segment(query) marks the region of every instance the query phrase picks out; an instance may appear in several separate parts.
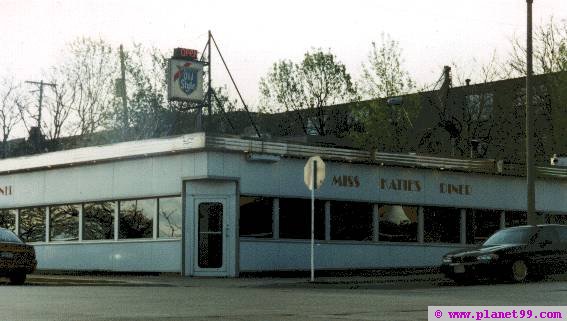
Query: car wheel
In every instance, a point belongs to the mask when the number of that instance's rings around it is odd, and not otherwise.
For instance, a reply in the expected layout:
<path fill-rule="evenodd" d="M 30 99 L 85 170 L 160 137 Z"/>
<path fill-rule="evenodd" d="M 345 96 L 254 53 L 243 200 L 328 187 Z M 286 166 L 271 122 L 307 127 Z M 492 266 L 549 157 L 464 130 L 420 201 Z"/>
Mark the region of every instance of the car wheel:
<path fill-rule="evenodd" d="M 8 282 L 12 285 L 21 285 L 25 283 L 26 278 L 26 274 L 24 273 L 15 273 L 9 276 L 10 282 Z"/>
<path fill-rule="evenodd" d="M 528 267 L 524 261 L 522 260 L 517 260 L 512 263 L 511 268 L 511 277 L 512 281 L 517 282 L 523 282 L 527 279 L 528 275 Z"/>

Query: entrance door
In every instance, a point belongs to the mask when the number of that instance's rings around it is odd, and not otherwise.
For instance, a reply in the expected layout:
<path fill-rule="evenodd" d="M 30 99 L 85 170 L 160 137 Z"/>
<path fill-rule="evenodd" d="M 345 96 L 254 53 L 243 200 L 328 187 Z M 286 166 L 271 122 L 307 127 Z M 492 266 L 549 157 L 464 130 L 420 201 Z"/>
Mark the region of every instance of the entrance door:
<path fill-rule="evenodd" d="M 226 253 L 227 246 L 225 238 L 226 214 L 226 199 L 195 199 L 195 243 L 194 252 L 196 255 L 194 262 L 195 275 L 212 276 L 218 276 L 225 275 L 227 270 Z"/>

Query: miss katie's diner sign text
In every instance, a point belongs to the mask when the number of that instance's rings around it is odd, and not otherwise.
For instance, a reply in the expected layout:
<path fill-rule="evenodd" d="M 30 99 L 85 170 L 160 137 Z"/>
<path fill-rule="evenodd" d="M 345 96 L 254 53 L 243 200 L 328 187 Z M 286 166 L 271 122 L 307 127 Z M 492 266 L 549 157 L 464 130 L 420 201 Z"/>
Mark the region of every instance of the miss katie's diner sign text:
<path fill-rule="evenodd" d="M 381 190 L 405 192 L 421 192 L 425 186 L 421 180 L 402 178 L 380 178 L 378 181 L 378 186 Z M 462 195 L 467 196 L 472 194 L 472 186 L 467 184 L 456 184 L 441 182 L 438 190 L 440 194 Z M 332 186 L 351 188 L 358 188 L 362 185 L 359 176 L 345 175 L 335 175 L 332 179 Z"/>

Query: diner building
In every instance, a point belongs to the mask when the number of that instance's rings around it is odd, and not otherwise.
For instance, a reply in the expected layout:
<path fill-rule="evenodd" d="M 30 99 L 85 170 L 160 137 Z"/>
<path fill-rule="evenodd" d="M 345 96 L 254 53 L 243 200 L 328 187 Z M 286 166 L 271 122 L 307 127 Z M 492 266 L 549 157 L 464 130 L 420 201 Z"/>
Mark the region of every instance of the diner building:
<path fill-rule="evenodd" d="M 445 252 L 480 243 L 497 229 L 526 223 L 526 206 L 525 177 L 508 172 L 504 164 L 495 160 L 465 160 L 405 154 L 381 153 L 295 143 L 194 133 L 178 136 L 80 148 L 0 160 L 0 226 L 12 229 L 25 241 L 35 246 L 40 270 L 128 271 L 133 272 L 173 272 L 189 276 L 238 276 L 240 272 L 309 270 L 310 264 L 311 193 L 304 183 L 304 166 L 309 157 L 319 155 L 326 163 L 326 179 L 315 195 L 315 266 L 318 270 L 438 266 Z M 564 169 L 541 167 L 536 185 L 536 206 L 541 218 L 549 222 L 562 222 L 567 214 L 567 173 Z"/>

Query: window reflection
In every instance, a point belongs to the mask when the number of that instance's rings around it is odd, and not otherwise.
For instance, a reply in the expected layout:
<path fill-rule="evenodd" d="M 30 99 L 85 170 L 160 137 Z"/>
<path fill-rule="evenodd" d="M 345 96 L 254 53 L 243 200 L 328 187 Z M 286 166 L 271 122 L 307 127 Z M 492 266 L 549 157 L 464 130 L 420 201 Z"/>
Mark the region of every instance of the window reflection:
<path fill-rule="evenodd" d="M 84 204 L 83 213 L 83 239 L 88 240 L 99 240 L 114 239 L 114 224 L 115 202 L 98 202 L 96 203 L 88 203 Z"/>
<path fill-rule="evenodd" d="M 159 226 L 159 238 L 168 238 L 181 237 L 182 225 L 182 204 L 181 197 L 171 197 L 167 198 L 159 198 L 159 218 L 158 222 Z"/>
<path fill-rule="evenodd" d="M 56 241 L 67 241 L 78 240 L 79 236 L 79 205 L 63 205 L 61 206 L 56 206 L 50 207 L 50 239 Z"/>
<path fill-rule="evenodd" d="M 0 227 L 2 227 L 8 229 L 12 231 L 15 231 L 15 226 L 17 210 L 13 209 L 4 209 L 0 210 Z"/>
<path fill-rule="evenodd" d="M 156 199 L 143 199 L 139 200 L 119 201 L 119 239 L 140 238 L 153 238 L 153 220 L 156 209 Z"/>
<path fill-rule="evenodd" d="M 21 239 L 26 242 L 40 242 L 45 241 L 45 207 L 37 207 L 35 208 L 25 208 L 20 210 L 19 227 L 19 234 Z"/>

